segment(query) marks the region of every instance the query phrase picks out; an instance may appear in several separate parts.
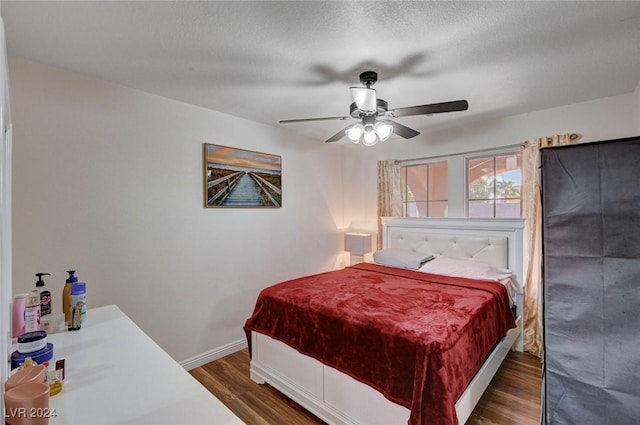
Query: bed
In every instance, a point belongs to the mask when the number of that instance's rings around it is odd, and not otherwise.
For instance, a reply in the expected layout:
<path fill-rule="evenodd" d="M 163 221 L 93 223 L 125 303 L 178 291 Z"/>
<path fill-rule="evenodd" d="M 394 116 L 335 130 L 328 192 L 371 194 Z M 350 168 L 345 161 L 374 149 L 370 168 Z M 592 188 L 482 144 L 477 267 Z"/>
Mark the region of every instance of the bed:
<path fill-rule="evenodd" d="M 462 279 L 383 265 L 364 263 L 279 284 L 262 291 L 253 316 L 245 323 L 251 354 L 251 378 L 258 383 L 268 383 L 329 424 L 343 425 L 440 424 L 465 423 L 508 351 L 513 347 L 521 350 L 522 268 L 522 219 L 439 219 L 383 218 L 383 250 L 400 250 L 437 258 L 463 260 L 470 265 L 487 264 L 499 270 L 510 269 L 515 291 L 507 291 L 503 284 L 475 279 Z M 404 293 L 401 303 L 419 314 L 418 319 L 426 322 L 406 325 L 398 314 L 407 315 L 386 302 L 386 291 L 395 297 Z M 338 321 L 328 309 L 337 306 L 349 305 L 349 324 Z M 454 316 L 441 323 L 435 306 L 425 304 L 427 298 L 445 306 Z M 308 303 L 312 308 L 304 310 L 288 302 L 296 296 L 301 304 Z M 443 300 L 453 299 L 457 310 L 449 308 Z M 351 304 L 358 291 L 363 304 Z M 486 313 L 489 305 L 495 306 L 495 313 Z M 513 302 L 517 317 L 509 308 Z M 310 330 L 300 331 L 307 325 L 313 326 Z M 448 332 L 459 327 L 459 333 Z"/>

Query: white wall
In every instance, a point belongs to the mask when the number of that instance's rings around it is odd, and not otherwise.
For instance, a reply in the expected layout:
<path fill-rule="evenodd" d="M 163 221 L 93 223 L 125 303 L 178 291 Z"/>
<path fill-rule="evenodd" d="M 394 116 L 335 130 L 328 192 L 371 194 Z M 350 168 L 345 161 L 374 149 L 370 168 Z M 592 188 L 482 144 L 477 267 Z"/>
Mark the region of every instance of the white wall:
<path fill-rule="evenodd" d="M 639 115 L 640 89 L 633 93 L 600 99 L 592 101 L 498 119 L 478 122 L 438 132 L 421 135 L 409 140 L 393 137 L 388 141 L 369 148 L 355 145 L 345 147 L 344 171 L 345 185 L 345 223 L 359 223 L 358 227 L 376 229 L 377 199 L 377 161 L 384 159 L 396 159 L 401 160 L 446 155 L 517 144 L 528 139 L 561 133 L 581 133 L 583 142 L 613 139 L 640 135 Z M 457 190 L 462 191 L 464 182 L 460 181 Z"/>
<path fill-rule="evenodd" d="M 4 383 L 9 375 L 9 365 L 6 359 L 8 359 L 11 345 L 11 332 L 12 268 L 11 235 L 11 174 L 12 157 L 11 148 L 12 147 L 10 105 L 8 79 L 8 69 L 5 38 L 4 23 L 0 16 L 0 352 L 5 360 L 0 369 L 0 383 Z M 0 408 L 4 413 L 4 384 L 0 388 Z"/>
<path fill-rule="evenodd" d="M 13 272 L 15 293 L 32 290 L 36 272 L 52 272 L 48 282 L 54 294 L 54 312 L 61 312 L 61 294 L 68 268 L 77 269 L 80 280 L 87 281 L 89 307 L 116 304 L 174 358 L 180 362 L 245 338 L 241 327 L 252 311 L 259 289 L 279 281 L 332 268 L 342 260 L 342 244 L 337 229 L 343 227 L 341 147 L 295 138 L 282 130 L 16 58 L 10 58 L 14 132 L 13 181 Z M 207 142 L 282 155 L 283 207 L 278 209 L 203 209 L 202 142 Z"/>
<path fill-rule="evenodd" d="M 635 95 L 635 115 L 636 131 L 636 135 L 640 135 L 640 81 L 637 86 L 634 93 Z"/>
<path fill-rule="evenodd" d="M 54 310 L 59 312 L 66 268 L 77 268 L 80 278 L 88 282 L 90 307 L 116 303 L 179 362 L 243 339 L 241 326 L 252 310 L 259 289 L 285 279 L 345 265 L 339 229 L 374 230 L 376 221 L 376 165 L 378 159 L 407 159 L 451 154 L 519 143 L 528 138 L 566 132 L 582 133 L 584 142 L 640 135 L 640 92 L 489 121 L 485 121 L 420 136 L 408 141 L 396 138 L 374 147 L 329 145 L 295 137 L 285 131 L 12 57 L 10 63 L 14 133 L 13 174 L 13 272 L 15 293 L 30 290 L 39 271 L 54 273 L 49 282 L 55 295 Z M 202 145 L 204 141 L 283 155 L 283 207 L 279 209 L 202 209 Z"/>

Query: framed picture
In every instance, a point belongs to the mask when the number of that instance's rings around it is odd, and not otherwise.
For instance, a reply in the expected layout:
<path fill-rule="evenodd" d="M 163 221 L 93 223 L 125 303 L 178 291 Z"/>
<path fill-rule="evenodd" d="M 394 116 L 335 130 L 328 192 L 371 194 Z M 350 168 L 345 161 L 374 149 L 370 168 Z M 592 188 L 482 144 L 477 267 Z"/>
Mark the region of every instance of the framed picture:
<path fill-rule="evenodd" d="M 276 208 L 282 206 L 281 161 L 281 156 L 207 143 L 203 143 L 204 196 L 204 207 L 265 207 Z"/>

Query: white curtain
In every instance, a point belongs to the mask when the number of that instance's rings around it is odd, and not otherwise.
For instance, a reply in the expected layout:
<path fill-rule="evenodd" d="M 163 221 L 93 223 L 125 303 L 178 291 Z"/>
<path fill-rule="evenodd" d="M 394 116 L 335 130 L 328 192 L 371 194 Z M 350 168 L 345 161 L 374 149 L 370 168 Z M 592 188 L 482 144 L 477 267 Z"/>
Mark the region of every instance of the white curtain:
<path fill-rule="evenodd" d="M 377 248 L 382 249 L 382 228 L 381 217 L 390 216 L 402 216 L 401 175 L 399 161 L 395 160 L 386 160 L 384 161 L 378 161 L 378 227 Z"/>
<path fill-rule="evenodd" d="M 524 350 L 539 357 L 543 355 L 542 294 L 542 221 L 539 152 L 541 148 L 565 145 L 577 143 L 581 136 L 574 134 L 561 134 L 552 136 L 528 140 L 523 144 L 522 153 L 522 171 L 523 175 L 521 188 L 523 208 L 523 217 L 525 217 L 524 240 L 524 262 L 525 266 L 524 295 L 524 324 L 523 328 Z"/>

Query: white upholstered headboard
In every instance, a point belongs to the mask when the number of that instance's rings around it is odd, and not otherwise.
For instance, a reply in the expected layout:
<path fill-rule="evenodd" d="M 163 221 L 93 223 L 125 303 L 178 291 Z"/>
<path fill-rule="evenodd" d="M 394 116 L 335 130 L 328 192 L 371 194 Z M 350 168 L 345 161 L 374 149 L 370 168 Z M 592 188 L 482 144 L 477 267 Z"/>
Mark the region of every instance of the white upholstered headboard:
<path fill-rule="evenodd" d="M 383 225 L 383 247 L 406 249 L 430 255 L 457 258 L 486 263 L 498 267 L 512 269 L 514 282 L 518 287 L 518 292 L 522 293 L 523 271 L 523 235 L 524 219 L 491 219 L 453 218 L 428 218 L 384 217 L 382 221 Z"/>
<path fill-rule="evenodd" d="M 467 234 L 458 234 L 431 232 L 425 232 L 418 229 L 402 229 L 394 228 L 388 233 L 387 247 L 399 248 L 437 257 L 442 256 L 486 263 L 499 268 L 508 268 L 508 240 L 506 236 L 490 236 Z"/>

